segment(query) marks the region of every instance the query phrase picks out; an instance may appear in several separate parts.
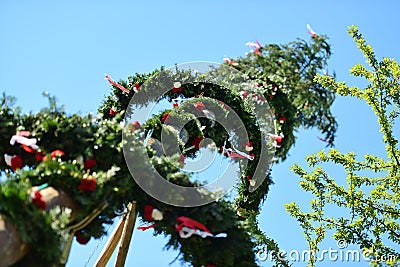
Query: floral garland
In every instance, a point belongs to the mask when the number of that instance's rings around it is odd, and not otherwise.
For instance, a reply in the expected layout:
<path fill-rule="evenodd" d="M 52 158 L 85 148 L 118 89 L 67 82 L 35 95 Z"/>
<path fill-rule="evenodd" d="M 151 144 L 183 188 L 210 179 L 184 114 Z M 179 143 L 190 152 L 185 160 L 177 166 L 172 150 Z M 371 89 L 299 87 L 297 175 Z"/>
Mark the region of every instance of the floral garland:
<path fill-rule="evenodd" d="M 248 189 L 254 182 L 252 178 L 260 150 L 260 129 L 250 114 L 246 103 L 268 101 L 274 110 L 277 132 L 269 134 L 271 141 L 277 149 L 276 157 L 283 160 L 295 139 L 293 132 L 300 126 L 310 127 L 317 126 L 326 134 L 326 139 L 332 141 L 335 130 L 335 122 L 331 117 L 329 109 L 333 96 L 327 91 L 312 82 L 311 74 L 324 64 L 330 52 L 324 37 L 313 38 L 310 45 L 301 41 L 284 46 L 267 45 L 263 47 L 257 43 L 255 49 L 244 58 L 225 61 L 252 79 L 258 93 L 238 88 L 228 92 L 217 86 L 198 84 L 186 85 L 183 80 L 171 82 L 171 89 L 165 96 L 173 108 L 154 116 L 143 125 L 137 122 L 130 124 L 134 136 L 143 130 L 155 139 L 159 138 L 161 129 L 167 125 L 172 118 L 187 115 L 173 111 L 179 106 L 188 107 L 205 116 L 196 123 L 188 123 L 186 127 L 188 141 L 179 143 L 185 156 L 159 157 L 149 146 L 147 151 L 156 170 L 174 183 L 186 186 L 196 186 L 198 182 L 190 180 L 190 175 L 181 172 L 177 166 L 185 161 L 185 157 L 195 157 L 204 137 L 212 137 L 219 152 L 234 160 L 244 158 L 253 159 L 242 173 L 238 189 L 238 195 L 233 203 L 224 199 L 204 206 L 192 208 L 179 208 L 164 204 L 148 196 L 132 179 L 122 153 L 123 146 L 121 122 L 125 114 L 132 114 L 129 104 L 132 95 L 143 93 L 143 85 L 148 79 L 162 70 L 149 74 L 139 74 L 117 83 L 107 74 L 106 79 L 112 86 L 113 91 L 99 109 L 100 117 L 69 115 L 55 105 L 36 114 L 21 115 L 19 111 L 10 107 L 6 98 L 2 100 L 0 121 L 4 126 L 0 132 L 2 140 L 10 140 L 10 144 L 0 143 L 0 151 L 5 157 L 0 163 L 0 170 L 5 172 L 10 178 L 0 185 L 2 203 L 13 203 L 2 207 L 0 212 L 15 224 L 21 237 L 33 249 L 23 260 L 32 259 L 39 248 L 44 258 L 36 259 L 35 264 L 46 266 L 57 263 L 61 252 L 56 250 L 65 239 L 65 228 L 84 219 L 92 210 L 105 200 L 109 206 L 85 228 L 76 233 L 77 242 L 86 243 L 91 237 L 98 238 L 105 234 L 104 224 L 109 224 L 130 201 L 136 201 L 143 224 L 141 230 L 153 228 L 155 233 L 169 235 L 168 248 L 180 249 L 182 260 L 190 262 L 194 266 L 256 266 L 254 252 L 258 246 L 265 245 L 270 249 L 277 249 L 276 243 L 267 237 L 258 229 L 256 217 L 261 203 L 265 198 L 272 181 L 268 173 L 264 183 L 251 194 Z M 226 104 L 234 108 L 248 129 L 249 139 L 238 147 L 232 146 L 221 126 L 213 123 L 213 117 L 206 112 L 210 104 L 205 97 L 220 100 L 219 105 L 223 110 Z M 45 212 L 46 204 L 41 198 L 40 189 L 28 195 L 30 188 L 44 184 L 64 190 L 79 204 L 79 214 L 65 226 L 66 212 L 61 209 Z M 296 50 L 311 54 L 322 53 L 322 56 L 302 65 L 302 58 L 293 56 Z M 180 97 L 195 99 L 182 103 L 174 100 Z M 39 247 L 37 237 L 50 238 Z M 146 175 L 148 169 L 144 166 L 137 175 Z M 315 107 L 309 104 L 310 99 L 317 99 Z M 38 219 L 26 221 L 21 215 Z M 136 148 L 142 149 L 143 144 L 137 141 Z M 281 264 L 286 264 L 284 260 L 274 259 Z M 320 117 L 312 117 L 319 110 Z M 15 195 L 8 193 L 14 187 Z M 64 225 L 57 229 L 51 225 Z M 143 97 L 142 104 L 148 100 Z M 311 89 L 304 92 L 304 87 Z M 33 230 L 37 235 L 30 235 Z M 213 252 L 218 249 L 218 256 Z M 307 111 L 302 109 L 308 105 Z"/>

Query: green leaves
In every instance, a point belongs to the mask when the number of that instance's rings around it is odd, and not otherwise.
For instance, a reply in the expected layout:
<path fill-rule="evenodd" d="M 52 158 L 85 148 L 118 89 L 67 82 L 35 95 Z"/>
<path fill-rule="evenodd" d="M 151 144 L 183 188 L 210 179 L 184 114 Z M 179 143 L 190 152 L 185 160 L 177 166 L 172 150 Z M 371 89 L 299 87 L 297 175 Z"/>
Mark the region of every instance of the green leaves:
<path fill-rule="evenodd" d="M 308 167 L 316 167 L 313 171 L 307 172 L 298 165 L 292 167 L 295 173 L 300 176 L 300 185 L 302 189 L 311 193 L 313 197 L 310 203 L 311 212 L 303 212 L 296 203 L 287 204 L 286 209 L 291 216 L 297 219 L 305 234 L 309 247 L 316 247 L 327 230 L 331 229 L 335 231 L 333 236 L 336 240 L 343 239 L 349 244 L 357 244 L 361 249 L 368 250 L 372 266 L 393 266 L 400 261 L 400 253 L 395 249 L 400 243 L 400 209 L 399 186 L 400 178 L 398 174 L 400 153 L 397 147 L 398 141 L 393 132 L 393 124 L 398 116 L 399 101 L 398 88 L 399 65 L 394 60 L 385 58 L 381 61 L 377 60 L 371 46 L 367 44 L 357 27 L 351 26 L 349 31 L 357 45 L 366 58 L 371 71 L 359 63 L 351 68 L 352 75 L 364 77 L 369 83 L 367 87 L 362 90 L 356 87 L 349 87 L 343 82 L 336 82 L 332 78 L 319 75 L 315 76 L 315 81 L 343 96 L 351 96 L 363 100 L 370 106 L 377 116 L 387 154 L 387 159 L 379 158 L 371 154 L 364 155 L 364 161 L 358 160 L 356 155 L 352 152 L 344 154 L 332 148 L 328 154 L 320 152 L 307 157 Z M 325 164 L 341 166 L 346 174 L 345 182 L 339 178 L 330 178 L 321 167 Z M 324 213 L 331 209 L 332 205 L 328 206 L 328 202 L 337 208 L 344 208 L 343 217 L 331 217 Z M 385 256 L 388 260 L 382 262 L 381 258 Z M 310 265 L 314 266 L 315 262 L 310 261 Z"/>
<path fill-rule="evenodd" d="M 20 262 L 21 266 L 30 261 L 42 266 L 49 266 L 58 260 L 61 256 L 60 246 L 61 246 L 62 237 L 59 233 L 54 231 L 52 225 L 66 221 L 63 217 L 60 221 L 55 221 L 55 211 L 50 215 L 39 209 L 31 202 L 28 191 L 32 188 L 28 180 L 17 178 L 5 183 L 0 183 L 0 214 L 15 225 L 22 240 L 31 245 L 30 252 L 30 256 L 26 257 Z M 29 257 L 35 254 L 37 259 Z"/>

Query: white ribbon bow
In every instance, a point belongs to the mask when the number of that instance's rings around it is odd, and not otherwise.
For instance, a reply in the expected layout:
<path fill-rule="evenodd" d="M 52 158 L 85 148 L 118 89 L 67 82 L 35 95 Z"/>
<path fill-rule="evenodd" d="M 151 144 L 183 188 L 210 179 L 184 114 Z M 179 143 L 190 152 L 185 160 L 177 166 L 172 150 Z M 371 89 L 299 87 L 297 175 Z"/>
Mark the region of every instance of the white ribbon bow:
<path fill-rule="evenodd" d="M 39 149 L 39 147 L 35 144 L 37 143 L 37 139 L 35 138 L 29 138 L 22 136 L 17 135 L 13 135 L 10 141 L 10 144 L 13 145 L 16 143 L 22 144 L 30 147 L 35 150 Z"/>
<path fill-rule="evenodd" d="M 190 237 L 194 234 L 201 236 L 203 238 L 209 237 L 220 238 L 226 238 L 228 234 L 224 233 L 220 233 L 216 235 L 214 235 L 210 233 L 196 229 L 194 229 L 184 226 L 179 232 L 180 237 L 185 239 Z"/>

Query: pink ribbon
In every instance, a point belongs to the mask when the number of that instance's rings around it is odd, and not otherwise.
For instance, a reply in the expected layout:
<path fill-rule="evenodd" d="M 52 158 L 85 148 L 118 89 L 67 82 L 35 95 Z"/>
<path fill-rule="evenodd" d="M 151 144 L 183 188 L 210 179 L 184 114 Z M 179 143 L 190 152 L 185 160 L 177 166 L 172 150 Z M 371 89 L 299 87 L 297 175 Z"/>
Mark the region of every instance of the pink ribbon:
<path fill-rule="evenodd" d="M 105 74 L 105 78 L 110 84 L 115 86 L 122 90 L 124 92 L 128 94 L 130 93 L 130 90 L 127 89 L 121 85 L 115 82 L 109 75 Z"/>
<path fill-rule="evenodd" d="M 250 160 L 254 160 L 254 156 L 249 155 L 234 148 L 233 149 L 231 148 L 225 149 L 227 148 L 223 147 L 223 151 L 227 153 L 227 155 L 231 158 L 246 158 Z"/>

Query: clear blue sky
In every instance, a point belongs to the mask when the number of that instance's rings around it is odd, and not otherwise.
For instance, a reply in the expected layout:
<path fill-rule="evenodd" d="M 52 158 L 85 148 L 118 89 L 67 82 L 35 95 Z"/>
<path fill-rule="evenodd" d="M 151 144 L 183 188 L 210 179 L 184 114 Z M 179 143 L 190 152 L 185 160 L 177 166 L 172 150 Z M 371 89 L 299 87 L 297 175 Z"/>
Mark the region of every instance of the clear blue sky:
<path fill-rule="evenodd" d="M 117 80 L 135 73 L 148 72 L 158 67 L 199 60 L 221 62 L 224 56 L 234 57 L 243 55 L 248 49 L 244 43 L 257 39 L 262 43 L 284 43 L 298 38 L 309 38 L 305 25 L 309 22 L 317 33 L 329 35 L 333 50 L 333 55 L 329 67 L 330 72 L 336 71 L 338 80 L 345 80 L 351 84 L 362 85 L 363 81 L 351 77 L 348 71 L 349 67 L 364 60 L 346 31 L 348 25 L 357 24 L 380 58 L 387 56 L 400 60 L 398 21 L 399 1 L 394 1 L 210 1 L 93 1 L 13 1 L 1 0 L 0 5 L 0 91 L 18 98 L 18 105 L 22 106 L 24 111 L 37 111 L 48 103 L 41 95 L 45 90 L 57 96 L 60 104 L 64 104 L 70 113 L 95 111 L 110 88 L 103 78 L 103 74 L 107 73 Z M 283 204 L 292 201 L 307 203 L 309 196 L 301 192 L 297 183 L 298 179 L 288 168 L 295 162 L 304 164 L 304 158 L 309 154 L 323 149 L 325 144 L 317 140 L 318 132 L 301 130 L 298 134 L 299 138 L 287 161 L 274 167 L 273 176 L 275 182 L 260 215 L 261 227 L 270 236 L 276 239 L 282 248 L 289 251 L 293 249 L 304 250 L 306 245 L 297 222 L 285 213 Z M 371 152 L 381 156 L 384 152 L 375 117 L 364 102 L 339 97 L 332 108 L 339 124 L 336 147 L 344 152 L 353 151 L 359 154 Z M 155 267 L 165 266 L 177 256 L 177 251 L 162 251 L 165 240 L 161 237 L 153 237 L 150 229 L 146 232 L 135 232 L 127 260 L 127 266 L 138 266 Z M 96 239 L 85 246 L 74 244 L 67 266 L 83 266 L 98 244 Z M 103 240 L 87 266 L 92 266 L 106 240 Z M 335 242 L 328 238 L 324 245 L 335 247 Z M 333 168 L 331 174 L 339 177 L 344 174 Z M 346 263 L 346 266 L 365 266 L 366 263 Z M 319 266 L 332 266 L 336 263 L 326 262 Z M 180 266 L 179 261 L 170 266 Z M 271 266 L 267 261 L 261 266 Z M 293 266 L 305 266 L 303 262 Z"/>

